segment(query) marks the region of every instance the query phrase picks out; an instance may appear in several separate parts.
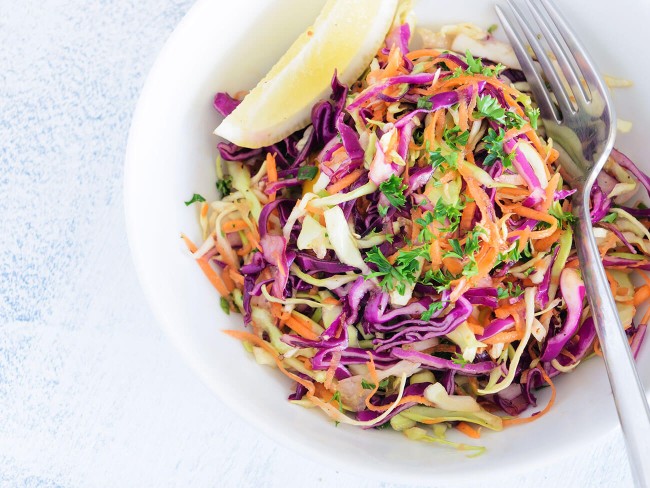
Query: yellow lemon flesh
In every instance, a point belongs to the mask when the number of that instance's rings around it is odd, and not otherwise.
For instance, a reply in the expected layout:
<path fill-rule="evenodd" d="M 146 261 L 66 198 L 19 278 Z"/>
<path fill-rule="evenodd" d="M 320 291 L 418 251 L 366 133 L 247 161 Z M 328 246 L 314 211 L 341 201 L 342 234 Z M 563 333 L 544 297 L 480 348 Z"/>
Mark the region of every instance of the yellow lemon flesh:
<path fill-rule="evenodd" d="M 309 124 L 311 109 L 315 103 L 329 95 L 332 76 L 336 70 L 340 81 L 350 85 L 362 74 L 382 44 L 395 16 L 398 0 L 328 0 L 312 27 L 303 33 L 269 72 L 245 98 L 241 103 L 215 130 L 216 134 L 242 147 L 255 148 L 271 145 Z"/>

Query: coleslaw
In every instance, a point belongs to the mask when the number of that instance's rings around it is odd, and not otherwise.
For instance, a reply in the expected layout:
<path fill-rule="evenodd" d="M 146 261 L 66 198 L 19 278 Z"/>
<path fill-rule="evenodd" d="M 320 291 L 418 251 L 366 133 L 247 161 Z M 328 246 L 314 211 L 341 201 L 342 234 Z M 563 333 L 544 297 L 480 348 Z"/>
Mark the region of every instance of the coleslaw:
<path fill-rule="evenodd" d="M 318 407 L 333 421 L 368 428 L 391 427 L 412 439 L 480 451 L 481 447 L 455 443 L 444 437 L 450 427 L 477 439 L 483 428 L 498 431 L 510 425 L 531 421 L 548 412 L 555 398 L 553 379 L 600 351 L 573 243 L 571 189 L 564 181 L 552 141 L 545 137 L 538 111 L 510 52 L 485 32 L 467 24 L 428 34 L 430 47 L 410 50 L 411 24 L 396 25 L 362 77 L 351 86 L 342 85 L 333 75 L 331 96 L 312 107 L 312 124 L 270 147 L 251 149 L 220 142 L 216 185 L 223 198 L 209 203 L 198 194 L 185 204 L 199 202 L 203 242 L 197 247 L 184 235 L 189 250 L 220 295 L 223 311 L 242 313 L 245 328 L 225 332 L 242 341 L 258 363 L 279 369 L 296 384 L 289 401 L 307 407 Z M 650 191 L 650 180 L 621 152 L 614 150 L 591 195 L 594 230 L 615 300 L 634 355 L 638 354 L 650 313 L 635 321 L 636 309 L 650 297 L 650 281 L 644 273 L 650 268 L 650 210 L 641 203 L 639 194 Z M 213 103 L 224 117 L 236 107 L 240 100 L 219 92 Z M 552 389 L 551 401 L 541 409 L 534 392 L 546 385 Z M 486 48 L 512 67 L 477 57 Z M 473 51 L 457 52 L 469 42 Z"/>

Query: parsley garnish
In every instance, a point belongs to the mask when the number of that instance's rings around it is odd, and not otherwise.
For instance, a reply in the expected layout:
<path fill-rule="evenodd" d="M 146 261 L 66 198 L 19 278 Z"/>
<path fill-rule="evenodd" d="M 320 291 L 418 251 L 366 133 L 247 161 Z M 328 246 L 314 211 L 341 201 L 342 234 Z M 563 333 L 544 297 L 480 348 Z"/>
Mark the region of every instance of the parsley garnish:
<path fill-rule="evenodd" d="M 362 378 L 361 385 L 363 389 L 371 390 L 375 389 L 376 384 L 367 381 L 363 379 Z M 389 378 L 385 378 L 385 379 L 380 381 L 379 384 L 379 389 L 384 389 L 388 386 L 389 382 Z"/>
<path fill-rule="evenodd" d="M 422 96 L 418 99 L 417 104 L 417 109 L 425 109 L 429 110 L 431 109 L 433 105 L 429 98 L 425 96 Z"/>
<path fill-rule="evenodd" d="M 415 258 L 423 257 L 427 258 L 429 253 L 429 246 L 423 246 L 404 251 L 399 252 L 394 265 L 390 263 L 377 246 L 368 251 L 365 261 L 371 263 L 375 264 L 378 270 L 365 277 L 368 278 L 374 277 L 381 278 L 380 285 L 384 290 L 389 291 L 397 290 L 401 294 L 405 293 L 406 284 L 413 284 L 420 267 L 419 261 Z"/>
<path fill-rule="evenodd" d="M 445 307 L 445 303 L 443 302 L 432 302 L 426 311 L 422 313 L 421 318 L 421 320 L 429 321 L 434 313 L 437 311 L 441 310 Z"/>
<path fill-rule="evenodd" d="M 497 99 L 489 95 L 483 95 L 477 99 L 476 110 L 472 115 L 476 118 L 484 117 L 503 124 L 505 123 L 505 110 L 499 103 Z"/>
<path fill-rule="evenodd" d="M 399 208 L 404 206 L 406 202 L 406 198 L 404 192 L 408 187 L 403 183 L 402 178 L 393 174 L 389 179 L 380 184 L 380 190 L 386 197 L 392 206 Z"/>
<path fill-rule="evenodd" d="M 558 221 L 562 224 L 566 223 L 570 225 L 574 224 L 576 222 L 576 218 L 572 213 L 564 211 L 558 202 L 555 202 L 548 210 L 549 214 L 558 219 Z"/>
<path fill-rule="evenodd" d="M 386 216 L 389 209 L 389 207 L 387 206 L 378 205 L 378 212 L 381 217 L 385 217 Z"/>
<path fill-rule="evenodd" d="M 188 206 L 196 202 L 205 202 L 205 198 L 199 194 L 197 194 L 195 193 L 189 201 L 184 202 L 186 206 Z"/>
<path fill-rule="evenodd" d="M 492 34 L 497 30 L 498 26 L 497 24 L 493 24 L 489 26 L 487 30 L 488 34 Z"/>
<path fill-rule="evenodd" d="M 489 166 L 498 160 L 500 160 L 505 168 L 512 167 L 513 154 L 506 154 L 503 145 L 505 134 L 504 128 L 499 128 L 498 134 L 494 129 L 490 128 L 483 140 L 485 144 L 485 148 L 488 153 L 484 161 L 484 164 Z"/>
<path fill-rule="evenodd" d="M 457 278 L 449 272 L 438 269 L 440 270 L 430 270 L 426 271 L 423 277 L 418 281 L 421 283 L 427 285 L 434 286 L 439 293 L 446 289 L 450 288 L 451 281 Z"/>
<path fill-rule="evenodd" d="M 462 355 L 456 352 L 455 354 L 454 352 L 454 357 L 451 359 L 453 363 L 459 365 L 463 368 L 470 362 L 465 359 L 464 359 Z"/>
<path fill-rule="evenodd" d="M 618 215 L 617 214 L 612 212 L 613 213 L 610 213 L 600 220 L 600 222 L 612 223 L 616 220 Z"/>
<path fill-rule="evenodd" d="M 515 298 L 521 296 L 524 292 L 524 288 L 523 290 L 518 283 L 515 287 L 512 282 L 503 283 L 506 285 L 506 288 L 497 288 L 497 297 L 499 300 L 508 298 L 513 297 Z"/>
<path fill-rule="evenodd" d="M 536 130 L 538 126 L 538 119 L 540 115 L 540 111 L 539 108 L 530 108 L 530 107 L 525 109 L 526 116 L 528 117 L 532 128 Z"/>
<path fill-rule="evenodd" d="M 461 128 L 456 126 L 452 128 L 445 128 L 443 132 L 443 139 L 450 148 L 458 150 L 462 147 L 466 146 L 469 139 L 470 134 L 468 130 L 461 132 Z"/>
<path fill-rule="evenodd" d="M 445 156 L 441 154 L 443 153 L 438 149 L 434 151 L 429 151 L 429 162 L 435 169 L 443 163 L 446 163 L 450 169 L 457 169 L 458 152 L 453 152 Z"/>
<path fill-rule="evenodd" d="M 315 166 L 304 166 L 299 168 L 297 175 L 297 179 L 302 181 L 311 180 L 315 177 L 318 172 L 318 168 Z"/>
<path fill-rule="evenodd" d="M 222 197 L 230 195 L 232 188 L 232 178 L 230 175 L 226 175 L 223 179 L 218 179 L 216 182 L 216 187 Z"/>

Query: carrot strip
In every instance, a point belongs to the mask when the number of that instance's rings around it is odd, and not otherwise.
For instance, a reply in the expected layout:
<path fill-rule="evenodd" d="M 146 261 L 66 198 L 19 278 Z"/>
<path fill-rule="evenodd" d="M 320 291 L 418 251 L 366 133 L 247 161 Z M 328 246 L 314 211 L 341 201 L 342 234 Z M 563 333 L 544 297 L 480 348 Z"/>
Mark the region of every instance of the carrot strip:
<path fill-rule="evenodd" d="M 481 435 L 479 430 L 471 426 L 467 423 L 461 421 L 454 427 L 462 433 L 474 439 L 480 439 Z"/>
<path fill-rule="evenodd" d="M 522 339 L 523 335 L 520 331 L 503 331 L 487 339 L 480 341 L 486 344 L 491 345 L 499 343 L 508 343 Z"/>
<path fill-rule="evenodd" d="M 231 288 L 227 286 L 222 279 L 205 259 L 197 259 L 196 261 L 203 272 L 210 282 L 223 297 L 228 296 L 234 287 Z M 196 252 L 197 248 L 195 244 L 184 234 L 180 234 L 184 241 L 190 252 Z"/>
<path fill-rule="evenodd" d="M 266 165 L 268 181 L 270 183 L 277 182 L 278 180 L 277 169 L 276 165 L 275 156 L 269 152 L 266 157 Z M 274 190 L 269 196 L 269 202 L 274 201 L 276 197 L 276 193 Z"/>
<path fill-rule="evenodd" d="M 365 400 L 365 404 L 368 409 L 372 411 L 381 411 L 380 408 L 370 403 L 370 400 L 373 396 L 379 389 L 379 381 L 374 362 L 374 359 L 371 352 L 368 350 L 369 361 L 366 363 L 369 373 L 374 384 L 374 388 L 372 390 L 367 396 Z"/>
<path fill-rule="evenodd" d="M 650 297 L 650 286 L 644 285 L 634 293 L 634 299 L 633 303 L 635 307 L 637 307 L 644 302 Z"/>
<path fill-rule="evenodd" d="M 475 214 L 477 206 L 475 202 L 469 202 L 463 210 L 460 223 L 460 229 L 463 231 L 469 230 L 471 227 L 471 223 Z"/>
<path fill-rule="evenodd" d="M 222 232 L 226 233 L 239 232 L 237 231 L 248 229 L 248 225 L 246 221 L 239 219 L 228 221 L 222 224 Z"/>
<path fill-rule="evenodd" d="M 286 325 L 299 335 L 307 339 L 312 340 L 318 340 L 318 336 L 312 331 L 310 327 L 295 316 L 291 314 L 286 320 Z"/>
<path fill-rule="evenodd" d="M 414 50 L 406 54 L 406 57 L 411 61 L 418 58 L 423 57 L 431 57 L 435 58 L 440 55 L 440 51 L 433 49 L 420 49 Z"/>

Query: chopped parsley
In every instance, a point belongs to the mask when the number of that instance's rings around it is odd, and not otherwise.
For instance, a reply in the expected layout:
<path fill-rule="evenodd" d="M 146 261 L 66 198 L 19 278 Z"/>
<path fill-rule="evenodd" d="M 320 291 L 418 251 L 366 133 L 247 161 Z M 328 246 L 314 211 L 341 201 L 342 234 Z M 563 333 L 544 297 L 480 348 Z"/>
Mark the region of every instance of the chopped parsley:
<path fill-rule="evenodd" d="M 497 30 L 498 26 L 497 24 L 491 24 L 488 28 L 487 30 L 488 34 L 492 34 Z"/>
<path fill-rule="evenodd" d="M 366 279 L 374 277 L 381 278 L 380 285 L 385 291 L 390 291 L 397 290 L 399 294 L 404 294 L 407 284 L 411 285 L 415 283 L 416 275 L 419 272 L 420 264 L 417 258 L 421 257 L 428 258 L 429 252 L 429 246 L 423 246 L 404 251 L 399 252 L 394 264 L 391 264 L 376 245 L 367 252 L 365 261 L 374 264 L 378 270 L 366 276 Z"/>
<path fill-rule="evenodd" d="M 364 379 L 362 379 L 361 384 L 362 388 L 368 390 L 374 390 L 376 386 L 374 383 L 369 382 Z M 385 378 L 385 379 L 380 381 L 379 384 L 378 388 L 381 389 L 386 389 L 389 383 L 389 378 Z"/>
<path fill-rule="evenodd" d="M 503 144 L 505 136 L 505 132 L 503 128 L 499 128 L 498 134 L 494 129 L 490 128 L 487 134 L 483 139 L 487 153 L 484 164 L 489 166 L 493 164 L 499 159 L 502 163 L 505 169 L 512 167 L 513 154 L 507 154 L 504 149 Z"/>
<path fill-rule="evenodd" d="M 217 179 L 216 183 L 216 187 L 222 197 L 230 195 L 232 188 L 232 178 L 230 175 L 226 175 L 223 179 Z"/>
<path fill-rule="evenodd" d="M 388 206 L 378 205 L 378 212 L 381 217 L 385 217 L 387 215 L 389 208 Z"/>
<path fill-rule="evenodd" d="M 451 272 L 440 270 L 429 270 L 425 272 L 424 276 L 420 278 L 419 282 L 426 285 L 434 286 L 439 293 L 446 289 L 450 288 L 451 281 L 458 278 L 450 273 Z"/>
<path fill-rule="evenodd" d="M 518 283 L 514 287 L 512 282 L 508 282 L 503 284 L 507 287 L 505 288 L 497 288 L 497 298 L 500 300 L 512 297 L 515 298 L 520 296 L 525 292 Z"/>
<path fill-rule="evenodd" d="M 318 168 L 315 166 L 304 166 L 299 168 L 297 175 L 297 179 L 301 181 L 311 180 L 314 179 L 318 172 Z"/>
<path fill-rule="evenodd" d="M 556 218 L 562 224 L 566 224 L 573 225 L 576 221 L 576 217 L 570 212 L 566 212 L 562 209 L 561 205 L 556 201 L 549 209 L 549 214 Z"/>
<path fill-rule="evenodd" d="M 465 359 L 462 355 L 456 352 L 455 351 L 454 355 L 451 360 L 455 364 L 460 365 L 463 369 L 467 364 L 471 363 Z"/>
<path fill-rule="evenodd" d="M 389 179 L 380 184 L 380 190 L 386 197 L 392 206 L 399 208 L 403 207 L 406 202 L 406 198 L 403 192 L 408 188 L 403 182 L 402 178 L 393 174 Z"/>
<path fill-rule="evenodd" d="M 476 118 L 487 118 L 503 124 L 505 123 L 505 115 L 506 111 L 495 98 L 489 95 L 484 95 L 477 98 L 476 111 L 472 114 Z"/>
<path fill-rule="evenodd" d="M 202 195 L 194 193 L 191 199 L 185 202 L 184 202 L 186 206 L 188 206 L 194 203 L 199 202 L 204 202 L 206 201 L 204 197 Z"/>
<path fill-rule="evenodd" d="M 486 118 L 506 126 L 507 129 L 514 128 L 520 129 L 525 124 L 525 120 L 517 113 L 506 109 L 502 107 L 498 100 L 490 95 L 483 95 L 477 99 L 477 110 L 472 114 L 476 118 Z"/>
<path fill-rule="evenodd" d="M 529 120 L 532 127 L 535 131 L 538 127 L 538 119 L 540 115 L 540 111 L 539 108 L 535 108 L 529 107 L 525 109 L 525 113 Z"/>
<path fill-rule="evenodd" d="M 417 104 L 417 109 L 425 109 L 429 110 L 431 109 L 433 105 L 429 98 L 425 96 L 422 96 L 418 99 Z"/>
<path fill-rule="evenodd" d="M 618 214 L 617 214 L 613 212 L 611 213 L 610 213 L 600 220 L 600 222 L 611 223 L 613 223 L 617 218 Z"/>
<path fill-rule="evenodd" d="M 468 130 L 461 131 L 460 127 L 456 126 L 451 128 L 445 128 L 443 132 L 443 139 L 446 144 L 451 148 L 457 150 L 467 145 L 469 138 L 470 134 Z"/>
<path fill-rule="evenodd" d="M 443 155 L 440 149 L 438 149 L 434 151 L 429 151 L 429 162 L 434 169 L 441 165 L 442 163 L 446 163 L 450 169 L 457 169 L 458 152 L 453 152 L 447 155 Z"/>
<path fill-rule="evenodd" d="M 429 321 L 434 313 L 437 311 L 441 310 L 445 307 L 445 303 L 443 302 L 432 302 L 426 311 L 422 313 L 421 318 L 421 320 Z"/>

